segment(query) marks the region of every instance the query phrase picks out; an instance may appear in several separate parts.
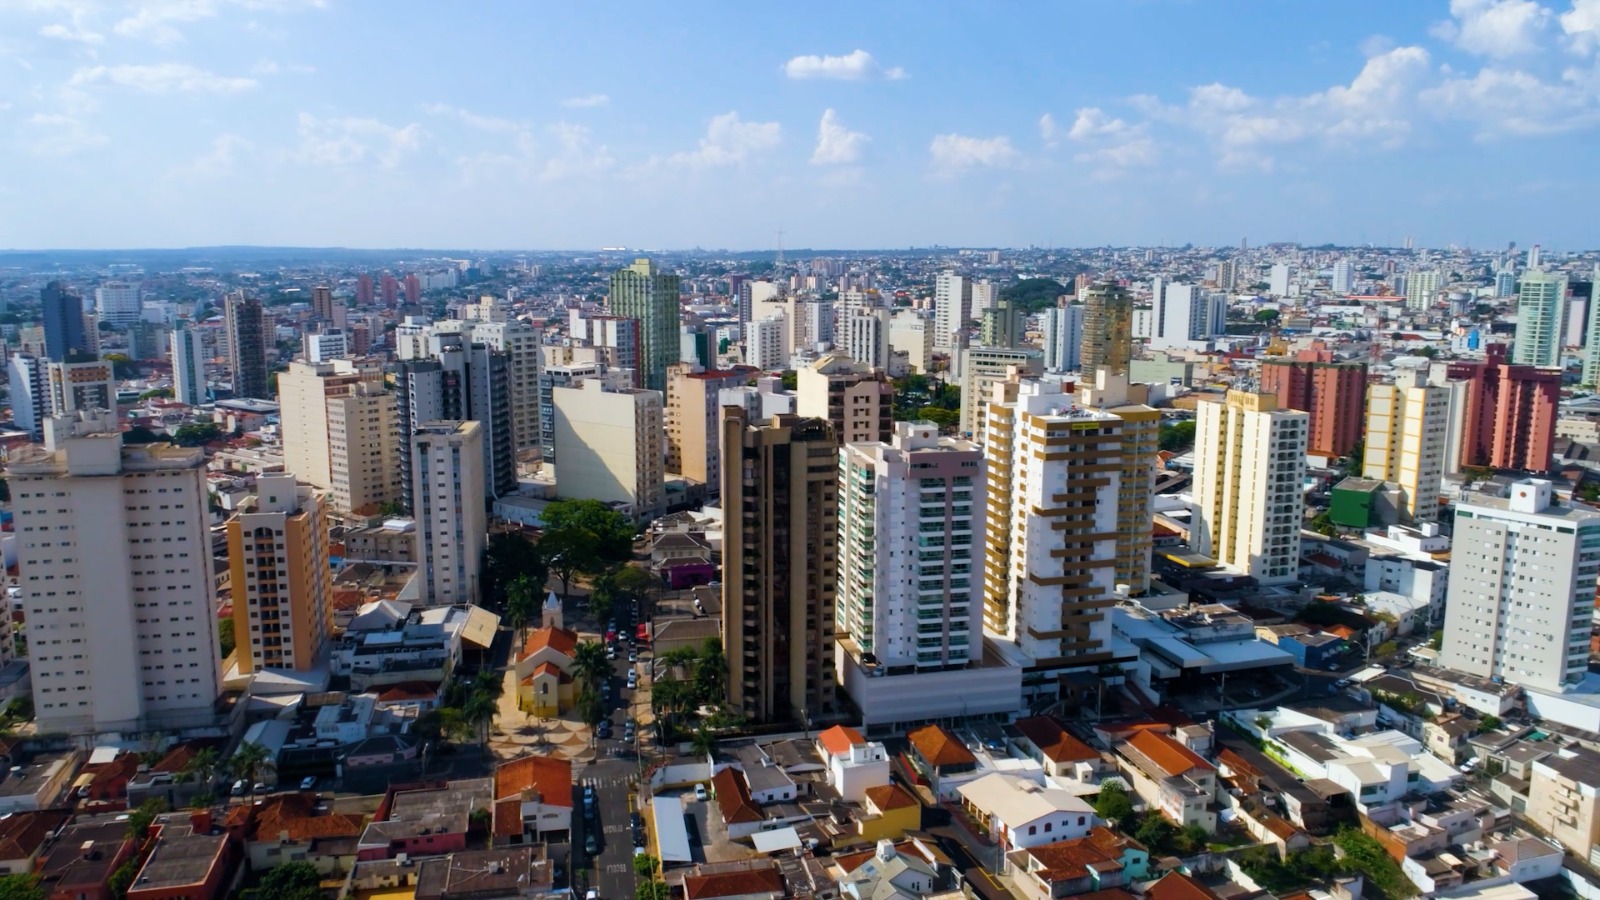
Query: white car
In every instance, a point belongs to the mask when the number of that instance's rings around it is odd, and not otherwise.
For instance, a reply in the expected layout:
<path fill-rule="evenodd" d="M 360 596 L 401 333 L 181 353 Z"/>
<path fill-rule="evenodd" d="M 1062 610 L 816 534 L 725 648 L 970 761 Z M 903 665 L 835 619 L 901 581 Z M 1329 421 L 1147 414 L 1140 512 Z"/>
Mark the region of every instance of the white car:
<path fill-rule="evenodd" d="M 696 783 L 694 790 L 696 800 L 703 802 L 708 800 L 708 792 L 704 783 Z"/>
<path fill-rule="evenodd" d="M 318 778 L 314 776 L 307 776 L 300 784 L 300 790 L 305 791 L 315 790 Z"/>

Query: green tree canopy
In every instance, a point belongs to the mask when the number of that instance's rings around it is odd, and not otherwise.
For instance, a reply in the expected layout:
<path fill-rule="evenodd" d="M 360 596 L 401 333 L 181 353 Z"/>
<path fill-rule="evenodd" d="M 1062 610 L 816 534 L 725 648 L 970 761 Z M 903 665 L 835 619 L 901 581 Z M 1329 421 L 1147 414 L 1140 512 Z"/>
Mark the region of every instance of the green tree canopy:
<path fill-rule="evenodd" d="M 179 427 L 174 434 L 174 441 L 181 446 L 188 447 L 199 447 L 217 440 L 223 436 L 223 431 L 221 426 L 215 423 L 190 423 Z"/>
<path fill-rule="evenodd" d="M 0 900 L 46 900 L 48 893 L 41 884 L 38 876 L 30 873 L 0 876 Z"/>
<path fill-rule="evenodd" d="M 1280 318 L 1281 314 L 1279 310 L 1275 309 L 1264 309 L 1257 311 L 1254 315 L 1254 320 L 1258 322 L 1268 324 L 1277 322 Z"/>
<path fill-rule="evenodd" d="M 1128 820 L 1133 814 L 1133 804 L 1125 788 L 1114 782 L 1103 784 L 1094 802 L 1094 808 L 1097 816 L 1114 825 Z"/>
<path fill-rule="evenodd" d="M 281 864 L 267 871 L 257 888 L 246 894 L 255 900 L 320 900 L 323 896 L 320 886 L 320 876 L 311 864 L 303 861 L 296 861 Z"/>
<path fill-rule="evenodd" d="M 1056 305 L 1059 297 L 1070 294 L 1070 290 L 1054 279 L 1041 277 L 1024 279 L 1004 287 L 1000 293 L 1000 298 L 1029 313 Z"/>
<path fill-rule="evenodd" d="M 480 582 L 484 603 L 495 608 L 501 608 L 508 599 L 507 592 L 512 582 L 524 576 L 542 588 L 550 572 L 544 558 L 534 544 L 523 535 L 516 532 L 503 532 L 491 535 L 484 553 Z"/>
<path fill-rule="evenodd" d="M 1197 424 L 1193 419 L 1175 422 L 1163 422 L 1159 429 L 1159 449 L 1172 452 L 1181 452 L 1194 446 Z"/>

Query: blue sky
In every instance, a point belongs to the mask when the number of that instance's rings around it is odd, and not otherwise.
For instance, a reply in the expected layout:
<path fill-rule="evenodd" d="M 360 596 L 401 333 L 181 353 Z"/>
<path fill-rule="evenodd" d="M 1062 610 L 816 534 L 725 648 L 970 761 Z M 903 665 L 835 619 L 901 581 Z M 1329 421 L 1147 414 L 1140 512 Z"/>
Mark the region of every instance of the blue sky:
<path fill-rule="evenodd" d="M 763 4 L 204 0 L 0 0 L 0 248 L 79 248 L 247 244 L 481 248 L 770 248 L 781 225 L 786 247 L 1020 246 L 1294 241 L 1496 245 L 1511 240 L 1558 249 L 1593 248 L 1600 197 L 1600 0 L 1341 0 L 1337 3 L 1145 0 Z"/>

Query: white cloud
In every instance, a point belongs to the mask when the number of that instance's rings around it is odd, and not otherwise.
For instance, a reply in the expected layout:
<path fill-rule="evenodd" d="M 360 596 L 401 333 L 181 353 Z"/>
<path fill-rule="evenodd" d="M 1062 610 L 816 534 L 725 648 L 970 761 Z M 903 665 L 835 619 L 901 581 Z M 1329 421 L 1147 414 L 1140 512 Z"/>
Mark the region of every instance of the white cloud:
<path fill-rule="evenodd" d="M 251 68 L 251 74 L 258 76 L 274 76 L 282 74 L 297 74 L 302 75 L 316 73 L 316 67 L 310 64 L 296 63 L 280 63 L 276 61 L 263 59 Z"/>
<path fill-rule="evenodd" d="M 252 142 L 240 136 L 231 134 L 223 134 L 214 139 L 208 152 L 194 160 L 183 173 L 206 178 L 218 178 L 232 173 L 241 153 L 253 148 Z"/>
<path fill-rule="evenodd" d="M 153 65 L 94 66 L 77 70 L 69 80 L 68 87 L 85 87 L 100 84 L 110 84 L 149 93 L 235 93 L 255 88 L 259 83 L 251 78 L 223 76 L 180 63 L 162 63 Z"/>
<path fill-rule="evenodd" d="M 88 30 L 76 24 L 70 27 L 62 24 L 52 24 L 44 26 L 39 29 L 39 34 L 45 37 L 84 44 L 90 46 L 97 46 L 103 43 L 105 39 L 103 34 Z"/>
<path fill-rule="evenodd" d="M 561 106 L 571 108 L 592 108 L 608 105 L 610 97 L 602 92 L 588 95 L 567 98 L 561 101 Z"/>
<path fill-rule="evenodd" d="M 559 152 L 549 157 L 539 172 L 539 179 L 546 181 L 558 181 L 576 178 L 591 178 L 605 173 L 613 168 L 616 162 L 604 145 L 597 145 L 593 142 L 591 130 L 585 126 L 567 123 L 558 123 L 549 129 L 556 142 Z"/>
<path fill-rule="evenodd" d="M 1083 149 L 1073 157 L 1075 161 L 1095 168 L 1094 175 L 1098 178 L 1113 177 L 1125 168 L 1149 165 L 1155 161 L 1156 147 L 1145 123 L 1131 125 L 1122 119 L 1111 117 L 1098 108 L 1089 107 L 1078 109 L 1073 123 L 1066 136 Z"/>
<path fill-rule="evenodd" d="M 1110 117 L 1098 108 L 1080 108 L 1068 133 L 1070 139 L 1081 142 L 1098 138 L 1119 136 L 1128 132 L 1129 126 L 1123 120 Z"/>
<path fill-rule="evenodd" d="M 68 115 L 35 113 L 28 121 L 33 130 L 28 140 L 32 153 L 41 156 L 65 156 L 100 147 L 107 143 L 107 136 L 92 131 L 81 121 Z"/>
<path fill-rule="evenodd" d="M 182 34 L 174 23 L 188 23 L 216 16 L 217 6 L 214 0 L 144 0 L 133 15 L 121 19 L 112 28 L 120 36 L 145 40 L 162 45 L 176 43 L 183 40 Z"/>
<path fill-rule="evenodd" d="M 373 119 L 355 117 L 323 119 L 301 112 L 298 122 L 300 144 L 294 156 L 301 162 L 309 165 L 342 166 L 373 162 L 386 169 L 396 168 L 406 155 L 417 151 L 425 135 L 421 125 L 414 123 L 398 128 Z"/>
<path fill-rule="evenodd" d="M 1560 24 L 1571 48 L 1578 53 L 1588 54 L 1600 47 L 1600 0 L 1573 0 L 1573 8 L 1560 16 Z"/>
<path fill-rule="evenodd" d="M 1053 148 L 1058 145 L 1060 136 L 1060 128 L 1053 115 L 1047 112 L 1040 117 L 1038 124 L 1041 139 L 1047 147 Z"/>
<path fill-rule="evenodd" d="M 851 131 L 842 124 L 834 109 L 829 108 L 824 111 L 819 126 L 818 141 L 811 159 L 812 165 L 845 165 L 858 162 L 870 137 L 863 133 Z"/>
<path fill-rule="evenodd" d="M 516 133 L 529 131 L 529 126 L 524 123 L 498 117 L 483 115 L 445 104 L 433 103 L 423 106 L 424 111 L 431 115 L 453 118 L 473 128 L 492 133 Z"/>
<path fill-rule="evenodd" d="M 698 167 L 724 166 L 743 163 L 751 154 L 776 147 L 781 139 L 780 125 L 776 122 L 744 122 L 736 112 L 729 112 L 712 118 L 706 136 L 701 139 L 696 151 L 675 153 L 668 160 L 673 163 Z"/>
<path fill-rule="evenodd" d="M 1580 72 L 1569 71 L 1566 84 L 1551 83 L 1524 71 L 1490 66 L 1469 77 L 1464 75 L 1448 78 L 1437 86 L 1421 93 L 1421 102 L 1443 117 L 1477 122 L 1479 139 L 1488 140 L 1503 136 L 1529 136 L 1569 131 L 1600 123 L 1600 111 L 1595 107 L 1593 85 L 1582 85 Z"/>
<path fill-rule="evenodd" d="M 1003 168 L 1015 165 L 1021 158 L 1006 135 L 984 138 L 953 134 L 941 134 L 932 139 L 929 151 L 935 169 L 944 174 L 951 174 L 974 167 Z"/>
<path fill-rule="evenodd" d="M 865 50 L 857 49 L 850 53 L 840 56 L 816 55 L 804 55 L 793 57 L 784 64 L 784 71 L 790 79 L 864 80 L 879 77 L 889 80 L 900 80 L 909 76 L 901 67 L 884 68 Z"/>
<path fill-rule="evenodd" d="M 1454 44 L 1469 53 L 1496 58 L 1503 58 L 1531 53 L 1539 47 L 1542 34 L 1552 19 L 1552 12 L 1533 0 L 1450 0 L 1451 20 L 1437 23 L 1430 31 L 1434 36 Z"/>

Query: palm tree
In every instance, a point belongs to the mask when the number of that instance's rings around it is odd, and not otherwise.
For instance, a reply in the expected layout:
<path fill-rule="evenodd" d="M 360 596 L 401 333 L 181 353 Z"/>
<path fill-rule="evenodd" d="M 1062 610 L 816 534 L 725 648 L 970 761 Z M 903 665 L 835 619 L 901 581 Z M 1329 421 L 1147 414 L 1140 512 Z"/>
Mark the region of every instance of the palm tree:
<path fill-rule="evenodd" d="M 180 778 L 185 781 L 192 780 L 197 780 L 209 789 L 214 783 L 219 761 L 217 751 L 213 748 L 207 747 L 199 751 L 184 764 L 180 773 Z"/>
<path fill-rule="evenodd" d="M 600 685 L 613 674 L 612 662 L 607 658 L 604 646 L 598 642 L 588 641 L 578 645 L 574 651 L 573 670 L 589 689 L 598 690 Z"/>
<path fill-rule="evenodd" d="M 520 647 L 524 639 L 524 629 L 537 613 L 539 608 L 540 586 L 527 575 L 520 575 L 513 580 L 507 588 L 507 601 L 506 614 L 508 623 L 516 634 L 515 646 Z"/>
<path fill-rule="evenodd" d="M 701 757 L 709 757 L 714 751 L 717 741 L 715 736 L 707 729 L 705 725 L 701 723 L 691 735 L 691 748 L 693 755 Z"/>
<path fill-rule="evenodd" d="M 468 697 L 461 710 L 462 718 L 478 730 L 481 742 L 487 743 L 489 728 L 497 713 L 497 704 L 494 697 L 484 690 L 474 690 Z"/>
<path fill-rule="evenodd" d="M 227 760 L 227 768 L 231 773 L 245 781 L 248 790 L 253 794 L 259 773 L 274 766 L 275 762 L 271 752 L 263 745 L 253 742 L 245 742 L 240 744 L 231 757 Z"/>

